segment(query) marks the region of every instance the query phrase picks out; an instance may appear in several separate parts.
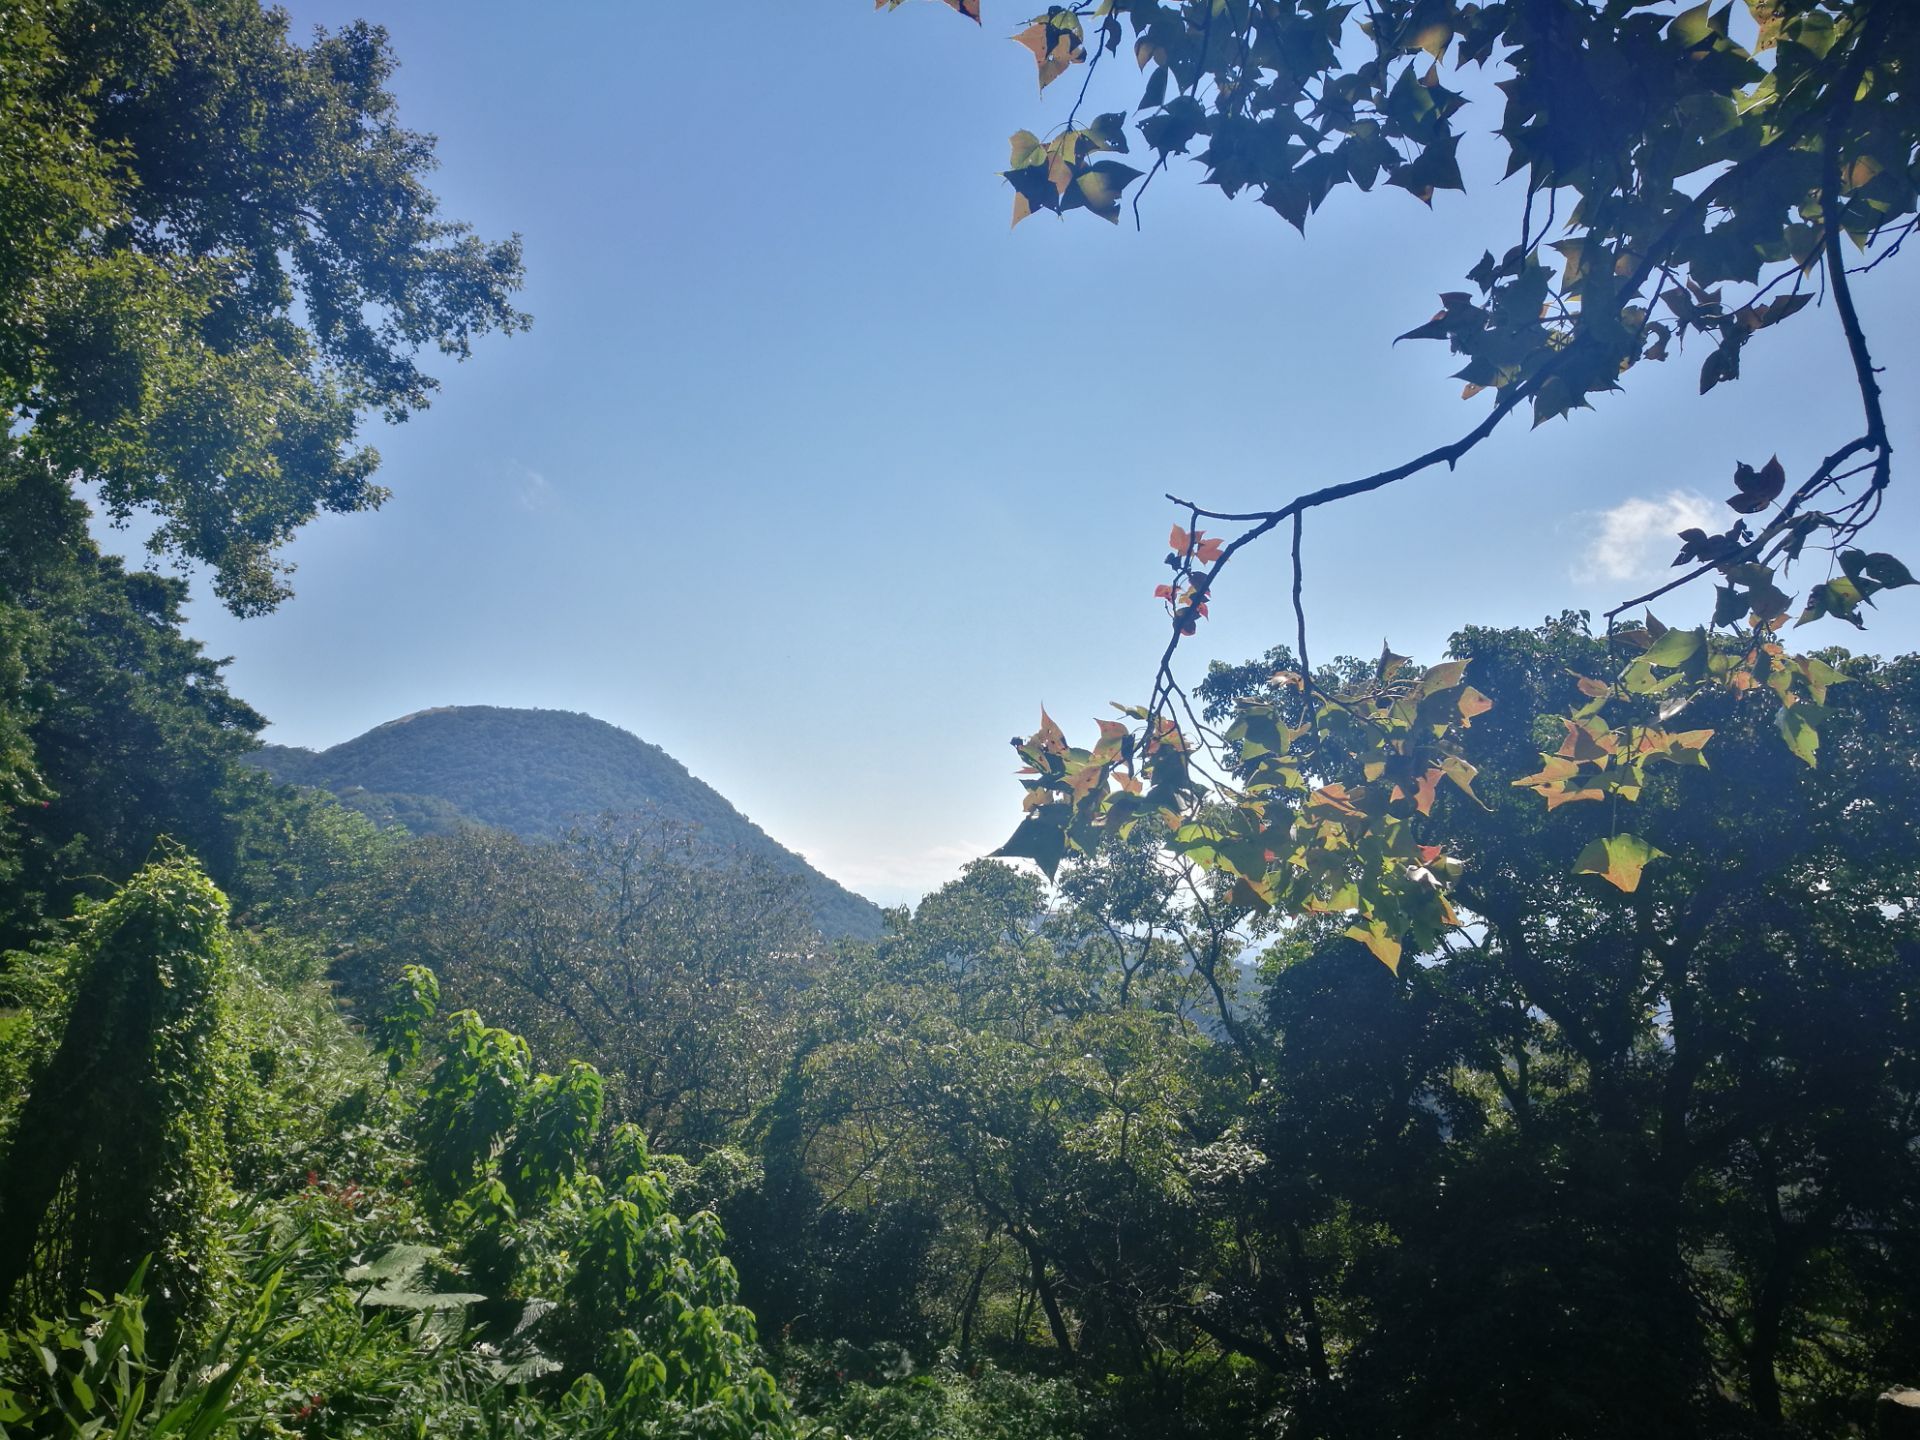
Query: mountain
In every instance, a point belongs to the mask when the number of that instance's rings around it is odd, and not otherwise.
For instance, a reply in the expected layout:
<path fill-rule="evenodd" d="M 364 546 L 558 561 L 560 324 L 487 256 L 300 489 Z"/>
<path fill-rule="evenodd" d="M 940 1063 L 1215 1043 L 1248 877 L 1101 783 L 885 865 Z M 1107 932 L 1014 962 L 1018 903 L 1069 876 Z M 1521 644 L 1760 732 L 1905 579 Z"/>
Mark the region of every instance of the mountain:
<path fill-rule="evenodd" d="M 325 789 L 382 824 L 399 824 L 416 833 L 443 833 L 465 823 L 480 823 L 532 838 L 549 839 L 569 824 L 601 813 L 652 810 L 697 827 L 703 841 L 763 859 L 781 873 L 801 876 L 816 922 L 828 937 L 875 938 L 883 929 L 879 907 L 822 874 L 769 836 L 661 748 L 589 715 L 549 710 L 463 706 L 429 709 L 397 719 L 323 751 L 267 744 L 251 758 L 284 783 Z"/>

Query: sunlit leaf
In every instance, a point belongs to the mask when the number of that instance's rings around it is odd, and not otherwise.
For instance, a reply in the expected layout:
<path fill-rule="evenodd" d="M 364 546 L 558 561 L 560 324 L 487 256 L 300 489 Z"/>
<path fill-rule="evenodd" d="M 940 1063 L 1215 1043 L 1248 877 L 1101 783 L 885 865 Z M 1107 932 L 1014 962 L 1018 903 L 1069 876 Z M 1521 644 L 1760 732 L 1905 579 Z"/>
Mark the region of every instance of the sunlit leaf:
<path fill-rule="evenodd" d="M 1382 922 L 1375 920 L 1364 926 L 1356 925 L 1349 927 L 1344 933 L 1346 937 L 1357 941 L 1363 945 L 1378 959 L 1397 975 L 1403 949 L 1401 941 L 1390 934 Z"/>
<path fill-rule="evenodd" d="M 1645 866 L 1655 859 L 1664 857 L 1665 853 L 1639 837 L 1624 833 L 1594 840 L 1583 849 L 1574 866 L 1574 873 L 1597 875 L 1626 894 L 1637 890 Z"/>
<path fill-rule="evenodd" d="M 1819 735 L 1816 726 L 1807 713 L 1810 707 L 1804 705 L 1782 706 L 1776 714 L 1776 726 L 1791 752 L 1810 767 L 1818 768 Z"/>

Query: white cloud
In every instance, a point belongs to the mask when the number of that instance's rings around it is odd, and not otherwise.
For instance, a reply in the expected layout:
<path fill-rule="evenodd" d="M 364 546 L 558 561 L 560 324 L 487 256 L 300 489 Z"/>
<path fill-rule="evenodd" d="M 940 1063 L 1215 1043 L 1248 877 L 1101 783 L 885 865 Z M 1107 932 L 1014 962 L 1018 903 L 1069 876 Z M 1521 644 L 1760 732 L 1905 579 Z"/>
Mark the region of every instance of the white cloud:
<path fill-rule="evenodd" d="M 1715 505 L 1697 492 L 1677 489 L 1657 498 L 1633 497 L 1605 511 L 1591 512 L 1584 518 L 1590 526 L 1589 544 L 1571 568 L 1572 578 L 1580 582 L 1625 582 L 1659 575 L 1669 568 L 1672 555 L 1680 549 L 1679 532 L 1687 528 L 1718 529 Z"/>
<path fill-rule="evenodd" d="M 530 468 L 520 467 L 517 483 L 519 502 L 524 509 L 533 510 L 541 509 L 549 497 L 549 482 L 544 474 Z"/>

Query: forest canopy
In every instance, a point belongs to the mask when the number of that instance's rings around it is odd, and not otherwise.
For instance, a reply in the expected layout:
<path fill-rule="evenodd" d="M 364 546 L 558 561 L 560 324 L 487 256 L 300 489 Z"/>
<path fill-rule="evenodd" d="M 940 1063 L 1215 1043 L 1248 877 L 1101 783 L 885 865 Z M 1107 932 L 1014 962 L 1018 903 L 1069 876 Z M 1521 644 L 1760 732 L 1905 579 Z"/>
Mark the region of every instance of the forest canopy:
<path fill-rule="evenodd" d="M 88 485 L 109 517 L 153 516 L 153 553 L 209 565 L 219 597 L 239 614 L 269 610 L 289 593 L 278 549 L 316 513 L 367 510 L 381 502 L 376 453 L 356 438 L 365 415 L 401 419 L 427 405 L 438 383 L 416 363 L 423 348 L 462 359 L 477 336 L 529 323 L 511 303 L 523 275 L 518 239 L 489 243 L 442 214 L 425 182 L 435 163 L 433 139 L 400 126 L 387 84 L 394 64 L 383 29 L 362 21 L 303 46 L 290 39 L 287 13 L 245 0 L 22 0 L 8 5 L 0 83 L 7 123 L 0 135 L 0 394 L 14 446 L 8 463 Z"/>

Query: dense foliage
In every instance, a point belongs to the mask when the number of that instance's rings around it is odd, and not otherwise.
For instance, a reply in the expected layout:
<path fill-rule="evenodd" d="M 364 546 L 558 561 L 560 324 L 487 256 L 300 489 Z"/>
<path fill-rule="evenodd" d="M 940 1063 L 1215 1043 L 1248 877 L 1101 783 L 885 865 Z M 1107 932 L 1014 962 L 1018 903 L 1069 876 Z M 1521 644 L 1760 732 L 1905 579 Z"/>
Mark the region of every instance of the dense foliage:
<path fill-rule="evenodd" d="M 318 1410 L 336 1433 L 476 1433 L 509 1417 L 517 1433 L 641 1436 L 778 1436 L 792 1429 L 786 1400 L 754 1361 L 752 1316 L 740 1308 L 714 1216 L 673 1214 L 674 1187 L 630 1127 L 601 1133 L 598 1075 L 579 1063 L 557 1076 L 532 1071 L 524 1042 L 465 1011 L 434 1027 L 430 973 L 410 974 L 384 1033 L 400 1041 L 397 1089 L 352 1037 L 310 1011 L 300 1039 L 326 1047 L 327 1074 L 306 1063 L 257 1065 L 253 1081 L 284 1124 L 317 1078 L 330 1104 L 269 1138 L 279 1152 L 313 1161 L 303 1186 L 267 1183 L 237 1205 L 219 1191 L 225 1170 L 204 1137 L 247 1124 L 247 1098 L 219 1088 L 214 1051 L 238 1059 L 285 1002 L 226 974 L 223 899 L 187 860 L 148 868 L 91 919 L 71 1008 L 41 1016 L 8 1043 L 49 1031 L 54 1056 L 32 1074 L 24 1107 L 6 1132 L 2 1291 L 40 1313 L 0 1344 L 0 1424 L 46 1434 L 102 1416 L 126 1434 L 311 1431 Z M 173 1338 L 153 1320 L 191 1318 L 219 1359 L 190 1378 L 149 1358 L 145 1347 Z M 423 1031 L 432 1027 L 434 1064 L 423 1086 L 408 1085 Z M 356 1113 L 346 1152 L 323 1157 L 333 1125 Z M 101 1113 L 51 1113 L 78 1092 Z M 154 1055 L 133 1064 L 107 1046 Z"/>
<path fill-rule="evenodd" d="M 454 1003 L 512 1015 L 544 1064 L 575 1056 L 590 1059 L 607 1079 L 609 1112 L 638 1126 L 651 1142 L 677 1149 L 722 1144 L 769 1096 L 792 1040 L 796 998 L 820 970 L 825 946 L 813 931 L 796 883 L 748 862 L 715 859 L 674 827 L 609 818 L 547 846 L 532 844 L 504 832 L 473 828 L 407 845 L 328 898 L 337 977 L 351 993 L 372 997 L 413 964 L 431 965 Z"/>
<path fill-rule="evenodd" d="M 1880 385 L 1854 295 L 1849 250 L 1889 259 L 1920 223 L 1920 16 L 1901 0 L 1752 0 L 1720 7 L 1683 0 L 1379 0 L 1079 0 L 1049 7 L 1015 36 L 1033 55 L 1041 89 L 1083 66 L 1075 104 L 1047 137 L 1016 131 L 1007 172 L 1017 222 L 1036 211 L 1086 210 L 1116 222 L 1126 192 L 1185 155 L 1228 197 L 1247 192 L 1299 229 L 1338 191 L 1388 185 L 1427 202 L 1464 186 L 1460 150 L 1479 142 L 1525 185 L 1521 212 L 1432 318 L 1402 337 L 1444 341 L 1463 361 L 1464 400 L 1488 395 L 1491 408 L 1462 438 L 1374 476 L 1319 488 L 1259 514 L 1224 515 L 1188 504 L 1190 516 L 1244 527 L 1199 556 L 1192 589 L 1169 587 L 1176 628 L 1204 616 L 1213 582 L 1234 552 L 1308 510 L 1459 460 L 1517 408 L 1539 423 L 1588 406 L 1640 362 L 1665 362 L 1691 338 L 1704 350 L 1700 391 L 1737 379 L 1745 347 L 1814 304 L 1816 276 L 1844 334 L 1862 407 L 1861 428 L 1791 487 L 1780 464 L 1737 464 L 1726 532 L 1688 531 L 1679 562 L 1727 582 L 1715 621 L 1777 619 L 1790 603 L 1774 579 L 1807 549 L 1839 551 L 1876 518 L 1893 469 Z M 1111 157 L 1132 153 L 1124 109 L 1079 120 L 1100 61 L 1125 47 L 1146 78 L 1132 127 L 1154 160 L 1146 173 Z M 1848 567 L 1844 584 L 1829 576 L 1807 593 L 1805 613 L 1860 620 L 1859 607 L 1886 578 L 1878 569 Z M 1484 141 L 1470 136 L 1474 99 L 1501 107 Z M 1765 452 L 1768 438 L 1740 436 L 1742 450 Z M 979 22 L 979 0 L 948 1 Z"/>
<path fill-rule="evenodd" d="M 462 357 L 477 334 L 527 323 L 510 303 L 521 274 L 518 240 L 489 245 L 440 214 L 423 178 L 434 164 L 432 139 L 399 126 L 385 85 L 393 66 L 384 31 L 361 22 L 302 47 L 288 39 L 289 17 L 249 0 L 18 0 L 0 33 L 0 392 L 13 464 L 93 486 L 109 514 L 123 519 L 142 509 L 159 520 L 153 549 L 213 566 L 219 595 L 238 612 L 266 610 L 288 593 L 275 551 L 313 515 L 378 505 L 377 456 L 354 439 L 361 416 L 370 409 L 397 419 L 427 404 L 435 384 L 414 362 L 423 346 Z"/>
<path fill-rule="evenodd" d="M 0 1184 L 0 1295 L 20 1289 L 38 1306 L 55 1311 L 78 1304 L 89 1290 L 110 1290 L 143 1265 L 161 1297 L 156 1316 L 171 1324 L 203 1307 L 219 1262 L 208 1227 L 226 1181 L 222 1116 L 233 1104 L 234 1062 L 226 1026 L 226 900 L 189 859 L 149 865 L 112 898 L 86 913 L 76 942 L 25 967 L 14 983 L 38 1001 L 15 1041 L 30 1051 L 24 1093 L 5 1127 L 5 1159 Z"/>

